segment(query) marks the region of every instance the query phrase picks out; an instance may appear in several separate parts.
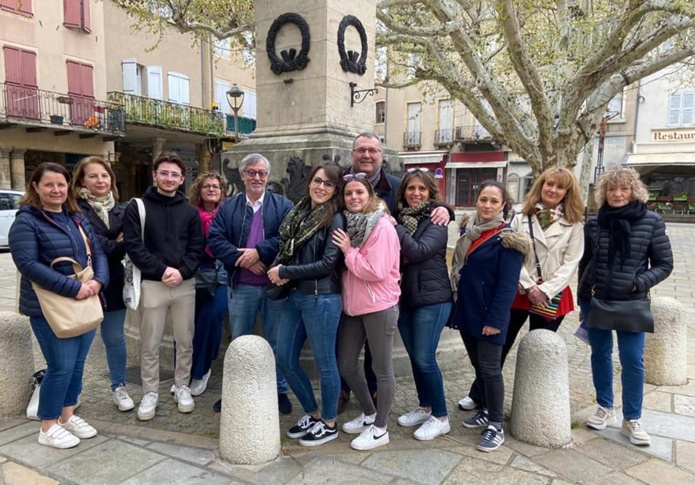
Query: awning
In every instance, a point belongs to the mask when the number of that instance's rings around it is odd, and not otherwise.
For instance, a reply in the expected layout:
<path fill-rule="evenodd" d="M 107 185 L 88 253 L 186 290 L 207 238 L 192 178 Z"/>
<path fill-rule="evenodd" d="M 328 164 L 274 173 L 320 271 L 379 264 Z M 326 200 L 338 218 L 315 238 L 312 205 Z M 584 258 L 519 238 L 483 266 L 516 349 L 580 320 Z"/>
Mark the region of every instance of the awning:
<path fill-rule="evenodd" d="M 496 161 L 492 162 L 459 162 L 447 163 L 444 167 L 448 169 L 469 168 L 499 168 L 506 167 L 508 162 L 506 161 Z"/>
<path fill-rule="evenodd" d="M 695 166 L 695 152 L 674 152 L 672 153 L 646 153 L 630 154 L 626 155 L 626 160 L 625 164 L 631 166 Z"/>
<path fill-rule="evenodd" d="M 443 151 L 439 152 L 424 154 L 399 154 L 399 158 L 401 158 L 404 165 L 421 164 L 434 164 L 441 163 L 444 156 L 449 152 Z"/>

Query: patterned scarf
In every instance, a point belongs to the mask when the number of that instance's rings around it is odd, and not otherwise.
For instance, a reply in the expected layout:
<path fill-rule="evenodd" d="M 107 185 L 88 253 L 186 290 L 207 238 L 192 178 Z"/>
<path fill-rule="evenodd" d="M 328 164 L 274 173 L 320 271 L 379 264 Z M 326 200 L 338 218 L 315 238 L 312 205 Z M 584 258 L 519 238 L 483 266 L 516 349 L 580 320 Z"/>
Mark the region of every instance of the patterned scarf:
<path fill-rule="evenodd" d="M 367 177 L 367 179 L 371 185 L 375 188 L 379 182 L 381 177 L 381 171 L 382 173 L 381 167 L 371 176 Z M 354 174 L 359 172 L 356 172 L 353 166 L 352 166 L 348 172 L 350 174 Z"/>
<path fill-rule="evenodd" d="M 81 187 L 77 195 L 78 197 L 87 201 L 94 211 L 105 224 L 107 228 L 110 228 L 109 219 L 109 211 L 115 206 L 115 200 L 112 192 L 110 191 L 107 196 L 101 197 L 94 196 L 86 187 Z"/>
<path fill-rule="evenodd" d="M 347 232 L 351 239 L 351 246 L 359 248 L 363 244 L 381 217 L 385 215 L 385 205 L 381 200 L 376 211 L 368 213 L 353 213 L 347 210 L 344 211 L 347 223 Z"/>
<path fill-rule="evenodd" d="M 535 205 L 536 210 L 537 208 L 536 216 L 542 229 L 545 230 L 552 224 L 564 216 L 563 208 L 562 203 L 558 204 L 555 209 L 546 209 L 541 202 L 540 202 Z"/>
<path fill-rule="evenodd" d="M 326 213 L 329 209 L 328 204 L 321 204 L 312 209 L 310 197 L 306 196 L 296 205 L 291 210 L 283 220 L 279 228 L 280 242 L 280 247 L 277 260 L 278 264 L 287 264 L 291 262 L 298 249 L 308 242 L 311 237 L 323 227 Z"/>
<path fill-rule="evenodd" d="M 399 202 L 398 207 L 399 210 L 398 215 L 398 220 L 404 227 L 411 236 L 414 234 L 417 229 L 419 222 L 423 219 L 429 216 L 431 209 L 431 205 L 429 201 L 425 201 L 413 207 L 404 207 L 402 203 Z"/>

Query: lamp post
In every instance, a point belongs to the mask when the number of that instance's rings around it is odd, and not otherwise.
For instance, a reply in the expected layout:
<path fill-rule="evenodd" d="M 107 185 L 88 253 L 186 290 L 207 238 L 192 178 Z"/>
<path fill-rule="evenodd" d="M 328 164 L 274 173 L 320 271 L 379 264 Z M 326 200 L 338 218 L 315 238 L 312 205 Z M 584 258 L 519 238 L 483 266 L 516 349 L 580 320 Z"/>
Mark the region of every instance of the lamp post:
<path fill-rule="evenodd" d="M 233 110 L 234 114 L 235 144 L 239 140 L 238 111 L 242 107 L 244 98 L 244 91 L 239 88 L 236 83 L 226 92 L 228 102 L 231 109 Z"/>

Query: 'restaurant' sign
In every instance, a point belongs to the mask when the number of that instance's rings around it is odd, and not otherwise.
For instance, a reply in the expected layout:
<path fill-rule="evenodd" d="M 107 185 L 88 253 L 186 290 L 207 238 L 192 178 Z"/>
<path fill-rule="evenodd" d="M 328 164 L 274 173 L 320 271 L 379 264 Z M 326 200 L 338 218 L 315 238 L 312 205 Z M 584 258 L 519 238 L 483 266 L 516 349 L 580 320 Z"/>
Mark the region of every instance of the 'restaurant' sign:
<path fill-rule="evenodd" d="M 669 142 L 688 141 L 695 142 L 695 129 L 690 130 L 653 130 L 652 133 L 651 141 L 656 142 Z"/>

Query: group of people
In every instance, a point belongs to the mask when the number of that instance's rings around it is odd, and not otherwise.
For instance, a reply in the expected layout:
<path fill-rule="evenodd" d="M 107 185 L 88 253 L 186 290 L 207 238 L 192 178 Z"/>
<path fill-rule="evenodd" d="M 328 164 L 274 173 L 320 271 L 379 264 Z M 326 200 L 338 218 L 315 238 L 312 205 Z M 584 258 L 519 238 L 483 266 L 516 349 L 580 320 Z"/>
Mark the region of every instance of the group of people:
<path fill-rule="evenodd" d="M 650 288 L 669 276 L 674 262 L 662 219 L 646 209 L 646 190 L 634 169 L 618 168 L 602 176 L 597 188 L 598 216 L 582 224 L 584 208 L 576 176 L 565 168 L 550 168 L 532 185 L 519 214 L 512 213 L 512 200 L 503 184 L 490 179 L 479 186 L 475 213 L 463 220 L 449 271 L 447 261 L 447 226 L 454 212 L 441 201 L 438 182 L 427 169 L 410 169 L 400 180 L 385 172 L 379 136 L 363 132 L 353 141 L 352 166 L 346 170 L 330 162 L 315 165 L 307 176 L 306 195 L 295 205 L 282 195 L 266 190 L 271 164 L 260 154 L 247 155 L 238 165 L 245 191 L 225 201 L 225 182 L 215 171 L 200 175 L 191 186 L 188 202 L 179 191 L 185 176 L 183 161 L 175 153 L 162 153 L 153 165 L 154 186 L 145 191 L 141 204 L 120 205 L 113 172 L 101 158 L 89 157 L 77 164 L 72 179 L 63 166 L 44 162 L 33 173 L 10 234 L 11 252 L 21 276 L 20 311 L 28 316 L 48 365 L 39 398 L 40 444 L 67 449 L 98 432 L 73 412 L 81 389 L 83 366 L 95 331 L 64 340 L 55 336 L 42 313 L 31 283 L 77 300 L 101 293 L 106 308 L 100 330 L 107 352 L 114 402 L 122 412 L 135 408 L 126 388 L 122 257 L 126 254 L 142 274 L 140 311 L 142 398 L 136 414 L 141 421 L 154 418 L 159 398 L 159 353 L 166 317 L 170 314 L 176 346 L 175 381 L 171 391 L 181 413 L 194 411 L 194 397 L 204 392 L 220 345 L 223 319 L 228 312 L 232 339 L 251 333 L 259 314 L 264 335 L 276 355 L 278 408 L 287 415 L 293 411 L 287 393 L 291 389 L 302 407 L 302 417 L 285 433 L 304 446 L 317 446 L 338 438 L 337 416 L 352 392 L 359 402 L 361 414 L 341 424 L 342 432 L 357 435 L 351 442 L 352 449 L 369 450 L 389 443 L 388 424 L 396 383 L 392 362 L 393 339 L 398 330 L 410 359 L 417 393 L 417 406 L 397 419 L 398 426 L 415 427 L 414 439 L 432 440 L 451 431 L 442 375 L 435 355 L 444 325 L 459 330 L 476 375 L 469 392 L 457 405 L 474 414 L 463 420 L 463 427 L 483 429 L 477 449 L 493 452 L 504 442 L 504 361 L 527 318 L 531 329 L 556 331 L 575 303 L 569 284 L 579 269 L 578 300 L 592 352 L 591 362 L 599 407 L 586 424 L 600 430 L 615 418 L 612 389 L 612 330 L 617 330 L 623 381 L 623 432 L 635 445 L 649 444 L 649 436 L 641 426 L 644 336 L 650 326 L 603 316 L 591 300 L 645 301 Z M 72 265 L 50 264 L 57 256 L 69 256 L 94 269 L 94 279 L 84 284 L 70 278 Z M 308 339 L 318 374 L 321 405 L 300 362 L 300 352 Z M 364 347 L 364 367 L 358 364 Z"/>

